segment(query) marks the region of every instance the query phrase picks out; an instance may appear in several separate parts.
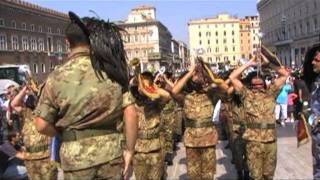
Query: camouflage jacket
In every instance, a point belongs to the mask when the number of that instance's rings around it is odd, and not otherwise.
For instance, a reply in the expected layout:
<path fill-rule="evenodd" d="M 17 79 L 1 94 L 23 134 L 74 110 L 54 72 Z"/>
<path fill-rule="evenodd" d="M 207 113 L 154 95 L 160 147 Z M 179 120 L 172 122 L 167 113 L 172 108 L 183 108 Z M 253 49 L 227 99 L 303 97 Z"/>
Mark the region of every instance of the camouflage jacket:
<path fill-rule="evenodd" d="M 135 147 L 136 152 L 140 152 L 147 153 L 153 151 L 158 150 L 161 148 L 160 139 L 160 132 L 162 124 L 160 120 L 160 109 L 151 108 L 144 106 L 140 106 L 136 105 L 136 107 L 138 118 L 139 123 L 138 132 L 138 136 Z"/>
<path fill-rule="evenodd" d="M 21 114 L 23 121 L 23 126 L 22 131 L 24 144 L 26 148 L 26 160 L 30 160 L 41 159 L 49 157 L 49 146 L 50 138 L 47 136 L 41 134 L 37 131 L 35 126 L 33 123 L 33 117 L 32 110 L 28 108 L 23 108 Z"/>
<path fill-rule="evenodd" d="M 41 90 L 39 101 L 35 111 L 36 115 L 53 124 L 56 128 L 62 132 L 73 130 L 80 130 L 103 129 L 114 132 L 109 134 L 79 139 L 62 143 L 60 150 L 61 165 L 63 170 L 76 170 L 88 168 L 100 164 L 105 163 L 120 157 L 122 152 L 121 143 L 123 139 L 123 135 L 118 126 L 122 123 L 123 113 L 123 108 L 135 102 L 134 99 L 128 92 L 124 94 L 121 86 L 117 83 L 110 80 L 106 74 L 104 80 L 98 79 L 92 67 L 88 49 L 79 48 L 72 53 L 68 62 L 62 66 L 54 70 L 49 76 L 45 84 Z"/>
<path fill-rule="evenodd" d="M 274 109 L 276 104 L 275 99 L 277 95 L 279 90 L 277 89 L 275 85 L 271 85 L 271 87 L 267 90 L 262 90 L 255 92 L 245 87 L 240 93 L 242 97 L 245 110 L 246 125 L 254 123 L 257 124 L 271 124 L 275 125 Z M 249 128 L 247 127 L 243 136 L 243 138 L 250 141 L 263 142 L 271 142 L 276 140 L 276 129 L 274 128 L 269 129 Z"/>
<path fill-rule="evenodd" d="M 207 93 L 199 93 L 193 92 L 186 95 L 184 102 L 184 107 L 183 107 L 186 118 L 190 121 L 194 121 L 203 122 L 212 121 L 212 117 L 214 108 L 214 106 Z M 184 143 L 186 147 L 206 147 L 211 146 L 217 144 L 217 133 L 216 129 L 213 125 L 210 127 L 205 127 L 197 128 L 187 127 L 184 133 Z"/>

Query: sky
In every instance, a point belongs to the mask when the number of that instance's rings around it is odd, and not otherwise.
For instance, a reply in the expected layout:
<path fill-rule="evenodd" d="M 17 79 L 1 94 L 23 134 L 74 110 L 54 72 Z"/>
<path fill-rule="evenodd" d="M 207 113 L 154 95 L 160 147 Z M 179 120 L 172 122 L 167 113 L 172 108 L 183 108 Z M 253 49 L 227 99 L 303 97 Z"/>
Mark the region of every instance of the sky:
<path fill-rule="evenodd" d="M 212 17 L 220 13 L 227 13 L 241 17 L 258 14 L 256 7 L 257 0 L 148 0 L 144 1 L 126 0 L 48 0 L 25 0 L 27 1 L 45 7 L 65 13 L 72 11 L 79 15 L 80 17 L 85 16 L 96 16 L 89 10 L 93 10 L 101 18 L 112 21 L 126 20 L 131 9 L 137 6 L 144 5 L 153 5 L 156 9 L 156 18 L 164 24 L 170 31 L 174 39 L 183 41 L 188 44 L 188 28 L 187 24 L 190 19 L 196 19 Z"/>

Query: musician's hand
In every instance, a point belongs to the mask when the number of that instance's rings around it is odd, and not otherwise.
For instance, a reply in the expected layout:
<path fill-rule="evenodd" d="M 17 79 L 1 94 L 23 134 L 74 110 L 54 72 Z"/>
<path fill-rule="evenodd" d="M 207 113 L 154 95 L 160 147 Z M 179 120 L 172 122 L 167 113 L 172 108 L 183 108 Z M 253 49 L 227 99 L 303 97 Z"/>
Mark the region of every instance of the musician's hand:
<path fill-rule="evenodd" d="M 124 166 L 123 175 L 124 179 L 128 179 L 129 177 L 128 178 L 129 172 L 128 172 L 129 170 L 129 166 L 132 160 L 132 159 L 134 152 L 132 152 L 128 150 L 124 150 L 123 153 Z"/>
<path fill-rule="evenodd" d="M 255 56 L 249 60 L 248 64 L 251 66 L 256 66 L 257 64 L 257 56 Z"/>

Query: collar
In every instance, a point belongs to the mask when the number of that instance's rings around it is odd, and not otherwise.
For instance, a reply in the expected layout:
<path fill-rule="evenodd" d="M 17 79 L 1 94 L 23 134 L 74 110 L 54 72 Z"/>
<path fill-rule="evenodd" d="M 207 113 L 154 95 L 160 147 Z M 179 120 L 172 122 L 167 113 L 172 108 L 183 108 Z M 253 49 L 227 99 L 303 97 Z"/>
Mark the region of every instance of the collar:
<path fill-rule="evenodd" d="M 68 59 L 70 59 L 81 56 L 89 56 L 90 54 L 90 49 L 87 47 L 79 46 L 81 47 L 77 47 L 70 50 L 72 51 L 68 54 Z"/>

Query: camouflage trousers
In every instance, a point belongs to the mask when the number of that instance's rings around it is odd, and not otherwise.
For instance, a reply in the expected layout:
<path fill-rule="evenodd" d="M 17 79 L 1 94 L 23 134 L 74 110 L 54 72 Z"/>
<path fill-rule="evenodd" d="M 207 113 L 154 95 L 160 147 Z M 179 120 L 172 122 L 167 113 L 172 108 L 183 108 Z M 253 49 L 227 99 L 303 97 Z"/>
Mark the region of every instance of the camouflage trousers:
<path fill-rule="evenodd" d="M 259 142 L 247 141 L 246 148 L 247 162 L 250 174 L 251 177 L 256 180 L 270 179 L 274 179 L 273 178 L 275 172 L 277 160 L 277 146 L 276 142 L 271 142 L 265 143 Z"/>
<path fill-rule="evenodd" d="M 193 148 L 189 147 L 186 147 L 187 170 L 187 175 L 191 180 L 196 179 L 203 179 L 207 180 L 208 179 L 212 180 L 216 171 L 216 161 L 215 146 L 210 146 L 212 147 L 197 147 Z"/>
<path fill-rule="evenodd" d="M 164 174 L 164 170 L 163 151 L 161 150 L 157 151 L 148 153 L 136 153 L 133 158 L 133 169 L 135 176 L 137 180 L 160 180 Z"/>
<path fill-rule="evenodd" d="M 118 158 L 103 164 L 99 165 L 86 169 L 74 171 L 64 171 L 64 179 L 67 180 L 87 180 L 106 179 L 113 179 L 111 180 L 118 179 L 122 179 L 123 163 L 123 162 L 122 158 Z"/>
<path fill-rule="evenodd" d="M 46 159 L 34 160 L 25 160 L 24 163 L 27 170 L 27 173 L 30 180 L 55 180 L 57 179 L 58 171 L 56 162 L 52 161 L 51 162 L 49 158 L 44 158 Z"/>

